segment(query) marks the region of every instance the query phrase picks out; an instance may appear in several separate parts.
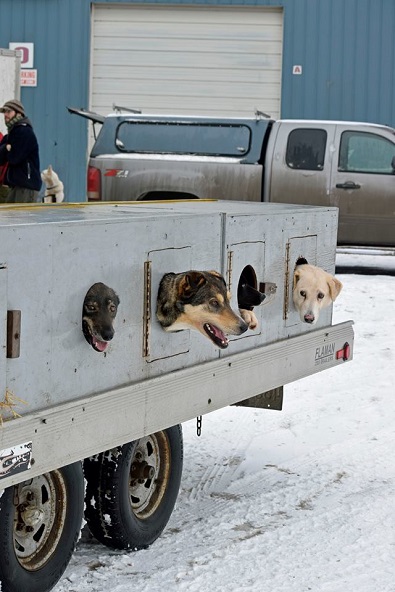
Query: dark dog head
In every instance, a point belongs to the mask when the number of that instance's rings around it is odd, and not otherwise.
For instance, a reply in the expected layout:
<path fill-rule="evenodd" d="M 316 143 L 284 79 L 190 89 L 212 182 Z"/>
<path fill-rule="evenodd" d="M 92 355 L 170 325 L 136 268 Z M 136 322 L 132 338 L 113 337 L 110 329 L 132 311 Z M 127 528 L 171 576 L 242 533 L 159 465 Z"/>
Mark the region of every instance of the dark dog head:
<path fill-rule="evenodd" d="M 238 288 L 238 304 L 239 308 L 248 310 L 252 310 L 255 306 L 259 306 L 267 296 L 256 289 L 247 283 L 240 282 Z"/>
<path fill-rule="evenodd" d="M 83 305 L 82 322 L 82 329 L 86 340 L 96 351 L 103 352 L 106 350 L 109 341 L 111 341 L 114 335 L 113 321 L 116 316 L 119 303 L 119 298 L 113 289 L 100 282 L 91 286 L 85 297 Z"/>
<path fill-rule="evenodd" d="M 159 286 L 157 306 L 157 317 L 163 328 L 167 331 L 176 331 L 184 329 L 193 329 L 197 330 L 207 337 L 217 346 L 223 349 L 227 347 L 229 342 L 225 334 L 240 335 L 248 329 L 247 325 L 230 307 L 230 296 L 227 290 L 225 280 L 217 271 L 196 271 L 192 270 L 178 274 L 170 273 L 164 275 Z"/>
<path fill-rule="evenodd" d="M 239 279 L 237 296 L 239 309 L 241 315 L 243 319 L 248 325 L 250 329 L 255 330 L 258 326 L 258 320 L 253 310 L 255 306 L 259 306 L 266 297 L 266 294 L 261 292 L 255 288 L 252 284 L 256 285 L 256 276 L 252 269 L 248 266 L 243 271 Z"/>

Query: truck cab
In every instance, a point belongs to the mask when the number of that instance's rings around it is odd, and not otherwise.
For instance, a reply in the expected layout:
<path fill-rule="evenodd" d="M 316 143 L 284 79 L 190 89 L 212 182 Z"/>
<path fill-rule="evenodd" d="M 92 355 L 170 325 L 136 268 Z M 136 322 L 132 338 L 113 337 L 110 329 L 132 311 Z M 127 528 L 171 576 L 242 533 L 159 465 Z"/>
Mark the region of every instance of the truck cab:
<path fill-rule="evenodd" d="M 282 120 L 273 124 L 266 155 L 265 195 L 275 202 L 330 206 L 339 207 L 338 244 L 349 245 L 395 246 L 395 171 L 394 167 L 395 149 L 395 130 L 389 127 L 364 123 L 333 121 Z"/>

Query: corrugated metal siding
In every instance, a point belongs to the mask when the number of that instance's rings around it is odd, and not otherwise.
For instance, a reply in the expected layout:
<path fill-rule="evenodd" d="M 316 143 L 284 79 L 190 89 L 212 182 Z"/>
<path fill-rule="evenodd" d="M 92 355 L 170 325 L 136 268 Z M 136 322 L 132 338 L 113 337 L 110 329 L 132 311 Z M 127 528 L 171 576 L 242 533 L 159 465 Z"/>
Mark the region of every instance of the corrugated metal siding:
<path fill-rule="evenodd" d="M 8 42 L 34 42 L 34 67 L 38 72 L 38 85 L 34 88 L 22 87 L 21 92 L 21 99 L 32 122 L 39 141 L 41 168 L 45 168 L 51 163 L 64 183 L 68 201 L 81 201 L 85 199 L 86 157 L 87 138 L 86 125 L 81 123 L 80 119 L 67 113 L 67 106 L 87 107 L 88 95 L 89 71 L 90 3 L 82 0 L 0 0 L 0 47 L 8 48 Z"/>
<path fill-rule="evenodd" d="M 91 108 L 95 111 L 107 115 L 114 103 L 140 109 L 144 112 L 165 113 L 192 113 L 216 115 L 251 116 L 257 108 L 278 119 L 280 112 L 283 37 L 282 32 L 282 10 L 263 7 L 208 7 L 174 6 L 170 7 L 117 5 L 112 6 L 94 6 L 92 28 Z"/>
<path fill-rule="evenodd" d="M 191 2 L 180 0 L 171 4 L 284 7 L 284 34 L 281 117 L 335 118 L 374 121 L 395 126 L 395 45 L 394 41 L 395 21 L 395 0 L 272 0 Z M 42 169 L 51 162 L 64 181 L 68 200 L 82 199 L 85 194 L 86 149 L 87 143 L 86 125 L 66 111 L 66 106 L 88 107 L 88 96 L 90 36 L 90 0 L 1 0 L 0 47 L 7 48 L 10 41 L 29 41 L 35 43 L 35 66 L 38 71 L 38 88 L 22 88 L 21 97 L 34 124 L 40 142 Z M 147 4 L 144 0 L 133 2 L 126 0 L 103 0 L 98 4 Z M 291 73 L 294 64 L 303 65 L 303 74 L 297 77 Z M 149 2 L 151 4 L 167 5 L 167 1 Z"/>
<path fill-rule="evenodd" d="M 394 75 L 395 45 L 394 41 L 395 23 L 395 2 L 391 0 L 322 0 L 315 2 L 307 0 L 286 3 L 284 31 L 284 56 L 282 117 L 306 117 L 361 120 L 395 125 L 395 79 Z M 292 76 L 292 64 L 303 64 L 303 76 Z"/>

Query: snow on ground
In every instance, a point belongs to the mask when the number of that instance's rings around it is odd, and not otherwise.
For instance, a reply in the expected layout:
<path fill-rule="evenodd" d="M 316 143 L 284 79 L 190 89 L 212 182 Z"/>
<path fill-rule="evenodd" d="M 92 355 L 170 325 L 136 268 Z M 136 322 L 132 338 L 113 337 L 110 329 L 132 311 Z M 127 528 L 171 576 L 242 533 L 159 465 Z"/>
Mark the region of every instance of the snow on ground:
<path fill-rule="evenodd" d="M 353 361 L 286 386 L 283 412 L 230 407 L 203 417 L 202 436 L 197 438 L 195 421 L 184 424 L 184 471 L 178 502 L 167 527 L 159 539 L 147 550 L 129 554 L 108 549 L 84 535 L 62 579 L 54 590 L 60 592 L 235 592 L 243 591 L 256 592 L 395 592 L 395 586 L 395 364 L 395 277 L 383 275 L 338 275 L 345 286 L 334 306 L 334 323 L 355 320 L 355 348 Z M 372 264 L 393 268 L 395 258 L 375 258 Z M 349 262 L 345 254 L 341 264 Z"/>

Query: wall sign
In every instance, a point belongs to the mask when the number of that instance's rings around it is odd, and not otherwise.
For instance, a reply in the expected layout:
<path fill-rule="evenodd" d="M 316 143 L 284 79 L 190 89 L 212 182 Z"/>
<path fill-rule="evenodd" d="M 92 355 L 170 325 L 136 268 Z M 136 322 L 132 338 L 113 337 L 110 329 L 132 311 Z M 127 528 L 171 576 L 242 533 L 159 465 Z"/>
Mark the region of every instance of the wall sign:
<path fill-rule="evenodd" d="M 19 50 L 21 53 L 21 68 L 33 68 L 34 64 L 34 43 L 18 42 L 9 42 L 9 49 L 15 50 Z"/>
<path fill-rule="evenodd" d="M 25 86 L 36 87 L 37 85 L 37 70 L 35 69 L 21 69 L 20 74 L 20 82 L 21 86 Z"/>

